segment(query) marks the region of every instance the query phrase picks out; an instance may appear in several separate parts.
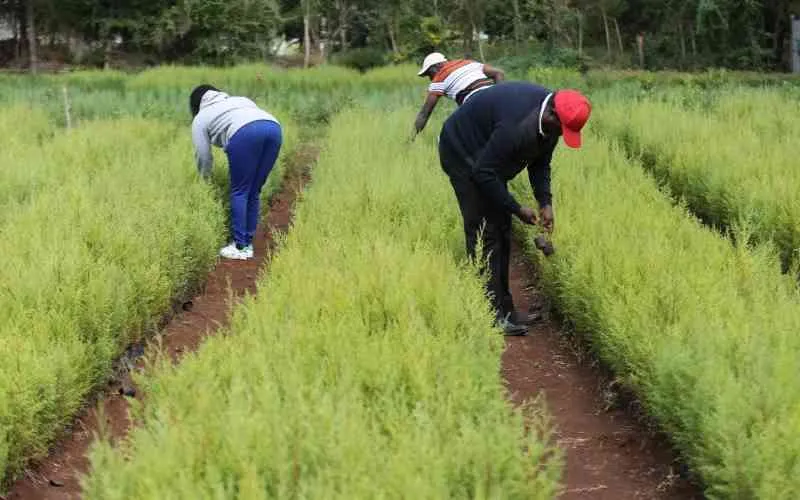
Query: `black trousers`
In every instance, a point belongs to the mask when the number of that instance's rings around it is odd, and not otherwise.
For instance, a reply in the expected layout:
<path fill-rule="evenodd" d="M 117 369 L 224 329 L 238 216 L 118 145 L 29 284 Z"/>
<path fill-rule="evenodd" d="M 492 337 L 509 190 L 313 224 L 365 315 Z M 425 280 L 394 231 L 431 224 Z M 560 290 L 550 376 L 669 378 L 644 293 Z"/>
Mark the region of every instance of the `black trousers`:
<path fill-rule="evenodd" d="M 442 169 L 448 176 L 458 201 L 463 221 L 467 253 L 471 259 L 475 259 L 477 245 L 480 237 L 483 250 L 482 271 L 487 270 L 484 264 L 488 259 L 488 280 L 486 284 L 486 291 L 498 316 L 504 316 L 514 311 L 513 301 L 509 288 L 509 273 L 512 223 L 510 214 L 501 207 L 496 206 L 480 192 L 479 187 L 471 180 L 471 169 L 468 163 L 455 152 L 443 135 L 439 144 L 439 152 Z"/>

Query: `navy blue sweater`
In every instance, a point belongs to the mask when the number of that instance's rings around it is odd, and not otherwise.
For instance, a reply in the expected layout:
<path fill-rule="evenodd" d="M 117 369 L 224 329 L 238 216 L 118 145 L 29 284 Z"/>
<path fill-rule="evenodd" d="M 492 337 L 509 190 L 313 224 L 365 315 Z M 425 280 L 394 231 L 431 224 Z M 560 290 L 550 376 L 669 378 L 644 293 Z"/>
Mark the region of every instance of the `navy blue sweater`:
<path fill-rule="evenodd" d="M 541 207 L 552 204 L 552 195 L 550 189 L 550 163 L 553 152 L 558 142 L 558 137 L 543 137 L 539 132 L 539 112 L 545 98 L 553 91 L 528 82 L 507 82 L 490 87 L 475 94 L 462 106 L 448 118 L 443 127 L 440 140 L 445 142 L 450 149 L 460 157 L 465 168 L 469 168 L 472 179 L 483 193 L 497 205 L 512 213 L 519 213 L 520 205 L 509 192 L 506 184 L 527 167 L 530 181 L 536 199 Z"/>

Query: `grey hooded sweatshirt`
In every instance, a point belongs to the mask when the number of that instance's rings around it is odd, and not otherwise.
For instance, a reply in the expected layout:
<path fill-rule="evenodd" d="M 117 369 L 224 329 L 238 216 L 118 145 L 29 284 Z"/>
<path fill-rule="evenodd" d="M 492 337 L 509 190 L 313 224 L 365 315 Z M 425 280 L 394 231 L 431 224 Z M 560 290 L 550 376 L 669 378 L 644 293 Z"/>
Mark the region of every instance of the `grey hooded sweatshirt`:
<path fill-rule="evenodd" d="M 195 150 L 198 171 L 205 179 L 210 175 L 213 164 L 211 144 L 226 149 L 230 140 L 239 129 L 252 122 L 262 120 L 272 121 L 279 124 L 278 120 L 271 114 L 261 109 L 251 100 L 245 97 L 231 96 L 223 92 L 213 91 L 207 91 L 202 97 L 199 110 L 192 123 L 192 138 Z"/>

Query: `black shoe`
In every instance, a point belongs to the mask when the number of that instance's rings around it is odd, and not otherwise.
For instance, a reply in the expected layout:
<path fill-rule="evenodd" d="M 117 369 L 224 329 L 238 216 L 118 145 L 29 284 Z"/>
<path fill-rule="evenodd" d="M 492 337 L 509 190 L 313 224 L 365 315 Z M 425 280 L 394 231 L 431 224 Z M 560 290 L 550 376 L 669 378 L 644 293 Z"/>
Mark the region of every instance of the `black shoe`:
<path fill-rule="evenodd" d="M 514 312 L 511 316 L 511 321 L 514 323 L 519 325 L 530 326 L 542 320 L 543 318 L 542 314 L 538 312 L 530 313 L 526 313 Z"/>
<path fill-rule="evenodd" d="M 505 336 L 525 336 L 528 332 L 528 328 L 524 325 L 515 323 L 511 321 L 508 318 L 504 317 L 502 318 L 498 318 L 495 323 L 497 327 L 501 328 L 503 331 Z"/>

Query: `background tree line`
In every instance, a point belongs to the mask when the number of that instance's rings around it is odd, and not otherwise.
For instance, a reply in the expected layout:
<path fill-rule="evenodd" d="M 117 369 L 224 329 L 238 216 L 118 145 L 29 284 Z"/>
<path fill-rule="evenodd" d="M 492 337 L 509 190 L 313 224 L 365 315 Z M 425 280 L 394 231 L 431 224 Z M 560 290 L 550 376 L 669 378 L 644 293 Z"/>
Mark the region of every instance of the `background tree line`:
<path fill-rule="evenodd" d="M 306 64 L 329 59 L 362 68 L 393 61 L 418 60 L 431 49 L 494 60 L 514 67 L 535 64 L 607 64 L 636 67 L 692 69 L 712 66 L 740 69 L 787 69 L 793 48 L 790 44 L 791 14 L 800 14 L 800 0 L 170 0 L 0 0 L 0 14 L 8 26 L 6 39 L 0 43 L 3 62 L 24 61 L 35 69 L 43 60 L 61 59 L 76 63 L 107 66 L 121 60 L 134 60 L 140 63 L 173 62 L 225 64 L 246 60 L 274 58 L 277 39 L 299 39 L 303 52 L 300 59 Z"/>

